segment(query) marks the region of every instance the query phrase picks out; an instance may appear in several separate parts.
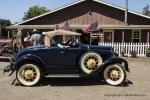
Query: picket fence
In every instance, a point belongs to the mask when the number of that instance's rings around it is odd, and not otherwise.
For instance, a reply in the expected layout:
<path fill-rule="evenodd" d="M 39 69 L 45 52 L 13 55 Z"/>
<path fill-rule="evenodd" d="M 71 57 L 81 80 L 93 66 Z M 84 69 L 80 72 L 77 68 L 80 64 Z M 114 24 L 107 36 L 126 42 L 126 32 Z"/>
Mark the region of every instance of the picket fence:
<path fill-rule="evenodd" d="M 137 52 L 137 56 L 142 57 L 146 57 L 146 51 L 149 47 L 150 49 L 150 43 L 123 43 L 117 42 L 119 43 L 114 43 L 110 42 L 112 43 L 100 42 L 99 45 L 110 46 L 112 46 L 114 49 L 114 51 L 118 52 L 119 56 L 121 56 L 121 52 L 124 51 L 125 51 L 125 55 L 127 56 L 131 56 L 130 53 L 130 51 L 136 51 Z"/>

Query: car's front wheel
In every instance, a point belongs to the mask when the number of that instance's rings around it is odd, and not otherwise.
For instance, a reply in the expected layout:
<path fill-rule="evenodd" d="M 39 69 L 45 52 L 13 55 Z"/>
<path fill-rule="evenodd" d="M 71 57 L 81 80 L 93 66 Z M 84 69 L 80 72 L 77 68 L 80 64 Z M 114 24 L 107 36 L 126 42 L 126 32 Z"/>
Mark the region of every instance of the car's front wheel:
<path fill-rule="evenodd" d="M 105 69 L 103 73 L 104 78 L 107 83 L 111 85 L 116 86 L 121 84 L 125 81 L 126 77 L 126 72 L 122 65 L 118 64 L 113 64 L 115 65 L 110 65 L 107 67 Z"/>
<path fill-rule="evenodd" d="M 84 73 L 89 74 L 100 66 L 103 62 L 102 58 L 98 53 L 94 52 L 88 52 L 84 54 L 83 54 L 80 60 L 80 64 L 81 68 Z"/>
<path fill-rule="evenodd" d="M 17 70 L 16 75 L 17 79 L 22 85 L 27 86 L 33 86 L 37 85 L 40 81 L 41 77 L 41 71 L 39 67 L 40 66 L 38 66 L 35 64 L 25 64 L 23 65 Z"/>

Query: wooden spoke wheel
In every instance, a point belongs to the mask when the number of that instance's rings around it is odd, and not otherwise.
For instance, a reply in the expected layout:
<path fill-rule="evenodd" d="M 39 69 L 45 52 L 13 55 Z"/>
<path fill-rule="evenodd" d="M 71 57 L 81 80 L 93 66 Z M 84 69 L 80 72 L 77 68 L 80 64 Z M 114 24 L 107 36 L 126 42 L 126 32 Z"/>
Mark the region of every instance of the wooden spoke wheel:
<path fill-rule="evenodd" d="M 17 75 L 16 75 L 19 82 L 25 86 L 33 86 L 37 84 L 38 83 L 39 83 L 41 76 L 40 68 L 36 65 L 34 64 L 26 64 L 22 66 L 17 70 Z"/>
<path fill-rule="evenodd" d="M 86 53 L 81 57 L 80 64 L 82 71 L 86 73 L 86 74 L 90 74 L 93 70 L 97 69 L 102 63 L 102 59 L 100 55 L 94 52 L 88 52 Z"/>
<path fill-rule="evenodd" d="M 124 81 L 126 78 L 126 74 L 125 69 L 121 66 L 123 65 L 117 64 L 113 64 L 115 65 L 111 65 L 105 68 L 104 73 L 104 78 L 107 83 L 111 85 L 115 85 L 113 86 L 118 85 L 119 85 L 124 82 Z"/>

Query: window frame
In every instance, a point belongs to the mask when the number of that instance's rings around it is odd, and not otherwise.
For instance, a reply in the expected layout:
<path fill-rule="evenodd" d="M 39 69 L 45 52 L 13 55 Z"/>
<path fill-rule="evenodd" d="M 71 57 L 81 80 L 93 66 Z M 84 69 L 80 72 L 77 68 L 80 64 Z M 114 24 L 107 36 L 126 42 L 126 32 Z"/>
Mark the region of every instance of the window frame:
<path fill-rule="evenodd" d="M 106 42 L 104 41 L 105 37 L 105 32 L 111 32 L 112 34 L 112 41 L 110 42 L 114 42 L 114 30 L 110 29 L 106 29 L 105 31 L 104 29 L 102 35 L 103 33 L 103 42 Z"/>
<path fill-rule="evenodd" d="M 132 32 L 132 41 L 133 43 L 134 39 L 139 39 L 139 42 L 141 42 L 141 30 L 137 29 L 133 29 Z M 137 31 L 139 32 L 139 37 L 137 38 L 134 37 L 134 32 Z"/>

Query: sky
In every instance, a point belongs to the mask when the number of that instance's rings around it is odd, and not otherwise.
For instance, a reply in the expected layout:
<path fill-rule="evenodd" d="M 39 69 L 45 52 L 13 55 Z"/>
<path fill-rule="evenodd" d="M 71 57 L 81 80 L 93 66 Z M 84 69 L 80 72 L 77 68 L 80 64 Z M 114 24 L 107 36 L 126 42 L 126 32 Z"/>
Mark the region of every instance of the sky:
<path fill-rule="evenodd" d="M 78 0 L 1 0 L 0 3 L 0 19 L 9 19 L 12 23 L 19 22 L 21 21 L 23 17 L 25 12 L 29 9 L 29 7 L 36 5 L 43 6 L 51 10 L 52 10 L 70 3 L 77 1 Z M 128 0 L 129 2 L 129 9 L 137 12 L 141 13 L 144 7 L 148 4 L 150 4 L 150 0 Z M 125 3 L 125 0 L 103 0 L 103 1 L 119 6 L 124 7 Z"/>

